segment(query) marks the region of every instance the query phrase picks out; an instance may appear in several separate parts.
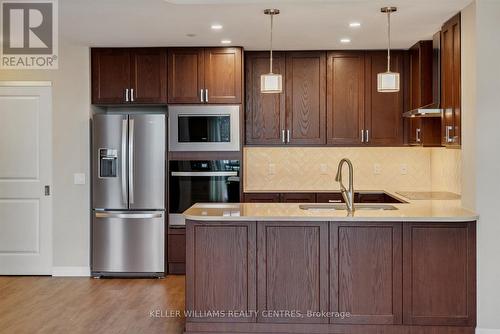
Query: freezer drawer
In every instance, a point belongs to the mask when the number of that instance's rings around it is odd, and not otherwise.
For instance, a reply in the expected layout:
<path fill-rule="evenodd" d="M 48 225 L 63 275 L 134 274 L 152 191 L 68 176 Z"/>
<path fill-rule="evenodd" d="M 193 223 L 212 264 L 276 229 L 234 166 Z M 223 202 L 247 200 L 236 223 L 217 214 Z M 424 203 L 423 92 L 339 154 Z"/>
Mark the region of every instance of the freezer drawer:
<path fill-rule="evenodd" d="M 164 240 L 165 236 L 164 221 L 165 214 L 161 211 L 121 212 L 97 211 L 93 213 L 92 246 L 92 272 L 107 273 L 153 273 L 164 272 Z"/>

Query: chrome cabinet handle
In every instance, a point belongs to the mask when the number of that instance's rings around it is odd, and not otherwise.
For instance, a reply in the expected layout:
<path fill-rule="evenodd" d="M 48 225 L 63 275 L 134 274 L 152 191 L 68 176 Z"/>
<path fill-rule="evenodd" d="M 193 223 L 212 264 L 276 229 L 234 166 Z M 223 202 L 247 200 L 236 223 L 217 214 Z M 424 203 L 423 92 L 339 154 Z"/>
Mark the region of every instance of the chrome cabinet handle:
<path fill-rule="evenodd" d="M 127 87 L 125 90 L 125 101 L 128 102 L 129 102 L 129 90 Z"/>
<path fill-rule="evenodd" d="M 454 128 L 451 126 L 446 126 L 445 129 L 445 139 L 446 143 L 453 143 L 454 140 L 450 137 L 450 131 Z"/>
<path fill-rule="evenodd" d="M 369 130 L 365 130 L 366 132 L 366 143 L 370 142 L 369 141 Z"/>
<path fill-rule="evenodd" d="M 128 142 L 129 148 L 129 203 L 132 204 L 134 203 L 134 120 L 130 118 L 129 125 L 129 144 Z"/>
<path fill-rule="evenodd" d="M 200 89 L 200 102 L 204 102 L 204 90 L 202 89 Z"/>
<path fill-rule="evenodd" d="M 130 93 L 131 99 L 130 97 L 131 102 L 132 102 L 136 101 L 134 99 L 134 89 L 132 89 L 134 88 L 130 89 Z"/>
<path fill-rule="evenodd" d="M 156 218 L 160 218 L 164 217 L 162 212 L 154 213 L 128 213 L 106 212 L 96 212 L 95 215 L 96 218 L 110 218 L 131 219 L 143 219 Z"/>
<path fill-rule="evenodd" d="M 283 128 L 281 138 L 283 143 L 287 142 L 286 141 L 285 136 L 285 131 Z"/>
<path fill-rule="evenodd" d="M 208 102 L 208 95 L 209 97 L 208 93 L 208 89 L 205 89 L 205 102 Z"/>
<path fill-rule="evenodd" d="M 329 203 L 340 203 L 343 201 L 339 200 L 328 200 Z"/>
<path fill-rule="evenodd" d="M 286 131 L 286 138 L 287 136 L 286 141 L 288 143 L 290 143 L 290 131 L 288 128 Z"/>
<path fill-rule="evenodd" d="M 127 204 L 127 175 L 126 173 L 127 165 L 127 121 L 128 120 L 124 119 L 122 121 L 122 127 L 121 150 L 121 181 L 122 199 L 123 203 Z"/>
<path fill-rule="evenodd" d="M 421 142 L 420 133 L 421 135 L 421 130 L 422 129 L 418 128 L 416 130 L 416 142 L 420 143 Z"/>
<path fill-rule="evenodd" d="M 364 130 L 361 130 L 361 141 L 363 144 L 365 140 L 364 139 Z"/>

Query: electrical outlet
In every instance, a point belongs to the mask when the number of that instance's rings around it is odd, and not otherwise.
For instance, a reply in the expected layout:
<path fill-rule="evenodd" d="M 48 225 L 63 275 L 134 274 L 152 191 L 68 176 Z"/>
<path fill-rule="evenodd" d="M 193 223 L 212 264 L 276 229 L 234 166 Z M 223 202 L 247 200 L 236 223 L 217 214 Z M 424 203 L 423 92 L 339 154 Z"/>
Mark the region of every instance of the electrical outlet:
<path fill-rule="evenodd" d="M 408 172 L 408 168 L 407 164 L 401 164 L 400 167 L 400 172 L 402 175 L 406 175 Z"/>
<path fill-rule="evenodd" d="M 276 165 L 272 163 L 268 164 L 268 174 L 271 175 L 275 175 L 276 173 Z"/>
<path fill-rule="evenodd" d="M 377 175 L 381 174 L 382 168 L 380 164 L 379 163 L 375 163 L 373 166 L 373 172 L 376 176 Z"/>
<path fill-rule="evenodd" d="M 321 165 L 320 163 L 320 171 L 322 175 L 327 175 L 328 173 L 328 168 L 327 164 L 322 163 Z"/>
<path fill-rule="evenodd" d="M 75 173 L 74 176 L 74 184 L 77 185 L 85 185 L 86 183 L 86 177 L 84 173 Z"/>

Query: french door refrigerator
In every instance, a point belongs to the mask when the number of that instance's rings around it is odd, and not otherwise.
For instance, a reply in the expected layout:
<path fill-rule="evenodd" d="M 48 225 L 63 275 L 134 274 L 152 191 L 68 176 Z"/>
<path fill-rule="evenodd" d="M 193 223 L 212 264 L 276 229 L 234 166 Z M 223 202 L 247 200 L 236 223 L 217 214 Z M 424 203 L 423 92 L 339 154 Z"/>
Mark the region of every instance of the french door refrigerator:
<path fill-rule="evenodd" d="M 95 114 L 92 121 L 92 240 L 92 273 L 93 277 L 108 276 L 164 276 L 165 236 L 165 148 L 166 135 L 164 114 L 110 114 Z"/>

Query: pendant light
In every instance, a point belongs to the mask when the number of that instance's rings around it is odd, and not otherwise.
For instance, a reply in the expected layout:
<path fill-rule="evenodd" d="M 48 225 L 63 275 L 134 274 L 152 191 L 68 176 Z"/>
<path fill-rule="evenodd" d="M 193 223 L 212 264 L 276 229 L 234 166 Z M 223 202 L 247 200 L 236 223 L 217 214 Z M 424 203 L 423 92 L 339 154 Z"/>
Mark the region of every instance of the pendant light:
<path fill-rule="evenodd" d="M 273 44 L 272 46 L 273 40 L 273 19 L 274 15 L 278 15 L 280 13 L 279 9 L 266 9 L 263 14 L 269 15 L 271 20 L 270 39 L 270 72 L 266 74 L 261 75 L 261 93 L 282 93 L 282 74 L 273 74 Z"/>
<path fill-rule="evenodd" d="M 396 7 L 381 7 L 381 12 L 387 14 L 387 20 L 388 24 L 387 28 L 388 38 L 387 63 L 387 71 L 383 73 L 379 73 L 377 76 L 377 88 L 378 92 L 388 93 L 395 92 L 399 92 L 400 88 L 400 74 L 396 72 L 390 72 L 390 51 L 391 45 L 390 34 L 391 30 L 390 21 L 390 15 L 398 10 Z"/>

